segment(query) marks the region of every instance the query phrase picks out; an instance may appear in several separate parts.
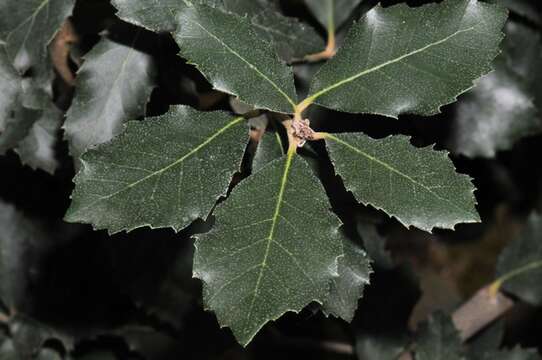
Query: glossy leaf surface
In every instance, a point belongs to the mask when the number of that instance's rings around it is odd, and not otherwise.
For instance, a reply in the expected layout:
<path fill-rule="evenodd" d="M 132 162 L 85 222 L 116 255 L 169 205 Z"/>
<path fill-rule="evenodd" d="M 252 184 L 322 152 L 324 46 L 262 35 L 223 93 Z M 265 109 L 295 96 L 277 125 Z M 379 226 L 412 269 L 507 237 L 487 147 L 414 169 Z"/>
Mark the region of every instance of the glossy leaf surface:
<path fill-rule="evenodd" d="M 252 172 L 254 173 L 258 171 L 270 162 L 283 156 L 284 152 L 283 144 L 279 134 L 275 132 L 266 132 L 262 137 L 258 143 L 256 151 L 253 158 L 252 167 Z"/>
<path fill-rule="evenodd" d="M 491 63 L 499 51 L 498 47 L 502 37 L 501 31 L 507 16 L 505 8 L 473 0 L 447 0 L 438 4 L 429 4 L 412 9 L 404 3 L 387 8 L 378 6 L 372 9 L 352 28 L 336 56 L 323 66 L 316 75 L 311 85 L 309 100 L 336 110 L 355 113 L 372 113 L 392 117 L 407 113 L 430 115 L 438 113 L 441 106 L 454 102 L 457 96 L 473 86 L 473 81 L 492 70 Z"/>
<path fill-rule="evenodd" d="M 76 187 L 72 195 L 72 204 L 66 215 L 66 221 L 90 223 L 97 229 L 107 229 L 112 233 L 144 226 L 159 227 L 171 227 L 178 231 L 190 224 L 193 220 L 206 217 L 219 197 L 225 194 L 233 174 L 238 171 L 247 140 L 247 131 L 244 118 L 233 118 L 227 114 L 218 112 L 202 113 L 184 106 L 175 106 L 165 115 L 140 122 L 134 121 L 128 123 L 124 132 L 112 141 L 87 152 L 82 157 L 82 168 L 74 180 Z"/>
<path fill-rule="evenodd" d="M 237 186 L 226 201 L 215 210 L 216 224 L 214 229 L 197 240 L 194 261 L 194 276 L 204 281 L 203 294 L 206 307 L 216 313 L 220 326 L 229 326 L 240 343 L 245 346 L 267 322 L 278 318 L 288 311 L 298 312 L 312 301 L 323 303 L 327 297 L 331 279 L 338 275 L 337 260 L 343 251 L 338 229 L 340 222 L 329 210 L 330 206 L 323 189 L 305 161 L 294 154 L 290 154 L 273 161 Z"/>
<path fill-rule="evenodd" d="M 279 61 L 272 46 L 260 38 L 247 18 L 227 13 L 215 8 L 203 5 L 195 5 L 181 9 L 178 13 L 177 21 L 183 25 L 172 34 L 180 47 L 180 55 L 187 59 L 197 67 L 217 90 L 237 96 L 242 101 L 259 109 L 268 109 L 278 112 L 289 113 L 293 112 L 296 96 L 293 80 L 293 74 L 291 69 Z"/>
<path fill-rule="evenodd" d="M 376 140 L 360 133 L 328 134 L 326 142 L 337 173 L 342 177 L 347 189 L 353 193 L 358 201 L 364 204 L 369 204 L 395 218 L 407 227 L 413 226 L 430 232 L 433 228 L 452 228 L 459 222 L 476 222 L 480 220 L 475 207 L 474 188 L 468 176 L 457 174 L 446 152 L 433 150 L 429 148 L 417 148 L 411 145 L 407 137 L 399 135 Z"/>

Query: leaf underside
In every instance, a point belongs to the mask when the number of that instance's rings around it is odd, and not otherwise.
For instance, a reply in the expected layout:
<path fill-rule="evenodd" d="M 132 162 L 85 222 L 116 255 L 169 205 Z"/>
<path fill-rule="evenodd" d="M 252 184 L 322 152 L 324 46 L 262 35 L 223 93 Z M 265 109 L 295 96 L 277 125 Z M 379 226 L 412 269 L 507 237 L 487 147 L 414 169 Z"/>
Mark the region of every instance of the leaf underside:
<path fill-rule="evenodd" d="M 369 204 L 395 218 L 407 227 L 412 226 L 430 232 L 434 227 L 452 229 L 457 223 L 481 221 L 475 208 L 474 188 L 468 176 L 457 174 L 452 162 L 444 151 L 435 151 L 430 148 L 416 148 L 409 143 L 409 138 L 401 135 L 376 140 L 360 133 L 328 135 L 326 143 L 337 173 L 342 177 L 347 189 L 352 192 L 358 201 L 364 204 Z"/>
<path fill-rule="evenodd" d="M 206 307 L 214 311 L 221 326 L 229 326 L 241 345 L 247 345 L 264 324 L 279 317 L 289 311 L 298 312 L 312 301 L 323 303 L 328 294 L 331 279 L 337 275 L 337 259 L 343 252 L 338 229 L 340 222 L 329 210 L 330 206 L 321 185 L 304 160 L 292 153 L 273 161 L 237 186 L 227 200 L 215 210 L 216 226 L 211 232 L 197 239 L 194 260 L 194 276 L 204 281 L 203 294 Z"/>
<path fill-rule="evenodd" d="M 219 197 L 225 195 L 232 176 L 239 168 L 248 138 L 244 118 L 232 118 L 229 114 L 217 112 L 203 113 L 184 106 L 175 106 L 166 114 L 156 118 L 150 118 L 142 122 L 134 121 L 127 123 L 125 131 L 111 142 L 88 151 L 82 158 L 82 168 L 75 178 L 76 187 L 72 195 L 72 204 L 66 215 L 66 221 L 90 223 L 97 229 L 108 229 L 111 234 L 144 226 L 157 227 L 171 227 L 178 231 L 189 225 L 193 220 L 206 217 Z"/>
<path fill-rule="evenodd" d="M 507 16 L 506 10 L 498 6 L 473 0 L 447 0 L 438 4 L 428 4 L 414 9 L 402 4 L 386 8 L 378 6 L 369 11 L 351 30 L 336 56 L 323 66 L 313 79 L 309 96 L 318 104 L 336 110 L 354 113 L 373 113 L 396 118 L 399 114 L 408 113 L 423 115 L 437 114 L 442 106 L 455 101 L 457 96 L 473 86 L 473 81 L 491 70 L 491 63 L 498 53 L 502 35 L 501 31 Z"/>

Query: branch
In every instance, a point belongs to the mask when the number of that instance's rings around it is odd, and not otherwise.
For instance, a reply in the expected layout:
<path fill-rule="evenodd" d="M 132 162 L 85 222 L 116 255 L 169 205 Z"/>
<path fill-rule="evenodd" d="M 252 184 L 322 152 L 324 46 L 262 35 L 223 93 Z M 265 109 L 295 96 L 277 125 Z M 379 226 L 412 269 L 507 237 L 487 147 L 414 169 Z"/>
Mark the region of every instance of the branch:
<path fill-rule="evenodd" d="M 75 86 L 75 76 L 70 68 L 69 63 L 70 50 L 72 46 L 80 41 L 78 34 L 76 32 L 70 19 L 68 18 L 63 24 L 51 43 L 50 48 L 52 62 L 56 70 L 65 83 L 71 86 Z"/>

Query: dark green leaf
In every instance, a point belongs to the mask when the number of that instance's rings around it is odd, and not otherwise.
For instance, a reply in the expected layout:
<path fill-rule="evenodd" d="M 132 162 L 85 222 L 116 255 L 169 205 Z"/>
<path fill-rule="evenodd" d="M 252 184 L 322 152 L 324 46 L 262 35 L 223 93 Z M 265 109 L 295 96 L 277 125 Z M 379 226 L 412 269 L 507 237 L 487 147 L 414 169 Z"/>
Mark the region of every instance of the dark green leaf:
<path fill-rule="evenodd" d="M 459 222 L 480 222 L 475 206 L 474 189 L 468 176 L 457 174 L 453 165 L 445 151 L 435 151 L 430 148 L 415 148 L 406 136 L 393 136 L 376 140 L 360 133 L 329 135 L 325 139 L 337 173 L 343 178 L 346 188 L 354 194 L 357 200 L 364 204 L 369 204 L 384 211 L 389 215 L 394 217 L 407 227 L 412 226 L 428 231 L 436 227 L 440 228 L 451 229 Z"/>
<path fill-rule="evenodd" d="M 335 31 L 351 16 L 352 12 L 363 0 L 305 0 L 305 3 L 323 27 L 330 30 Z"/>
<path fill-rule="evenodd" d="M 180 54 L 194 64 L 207 78 L 216 89 L 239 97 L 241 101 L 260 109 L 266 109 L 286 113 L 293 113 L 296 97 L 292 70 L 279 61 L 271 45 L 260 38 L 247 18 L 232 14 L 204 5 L 195 5 L 181 9 L 176 20 L 184 26 L 174 32 L 174 37 L 181 49 Z"/>
<path fill-rule="evenodd" d="M 497 272 L 498 282 L 502 285 L 505 290 L 510 292 L 527 302 L 537 305 L 542 305 L 542 216 L 533 213 L 529 218 L 527 223 L 518 238 L 513 241 L 502 253 L 499 258 L 497 266 Z"/>
<path fill-rule="evenodd" d="M 111 234 L 144 226 L 159 227 L 171 227 L 179 231 L 196 219 L 206 217 L 219 197 L 225 194 L 233 174 L 238 170 L 246 144 L 247 132 L 243 118 L 231 118 L 228 114 L 217 112 L 203 113 L 184 106 L 175 106 L 165 115 L 142 122 L 128 122 L 124 132 L 112 141 L 87 152 L 82 156 L 82 169 L 75 178 L 76 187 L 72 196 L 72 204 L 66 215 L 66 221 L 90 223 L 97 229 L 108 229 Z"/>
<path fill-rule="evenodd" d="M 23 0 L 19 1 L 4 1 L 0 2 L 0 14 L 3 14 L 0 24 L 0 34 L 3 34 L 6 45 L 6 49 L 8 57 L 18 71 L 22 74 L 26 72 L 31 67 L 39 65 L 43 61 L 47 54 L 46 47 L 60 27 L 64 20 L 71 14 L 74 4 L 74 0 Z"/>
<path fill-rule="evenodd" d="M 365 286 L 369 284 L 371 271 L 370 261 L 365 251 L 351 240 L 343 236 L 343 247 L 344 255 L 338 260 L 338 269 L 339 277 L 332 279 L 330 292 L 323 305 L 323 310 L 325 314 L 339 317 L 346 321 L 350 322 L 354 317 L 355 312 L 358 306 L 358 300 L 362 297 Z"/>
<path fill-rule="evenodd" d="M 202 280 L 205 306 L 215 312 L 221 326 L 229 326 L 242 346 L 248 344 L 254 336 L 268 321 L 276 319 L 288 311 L 298 312 L 313 300 L 322 303 L 326 300 L 331 279 L 338 275 L 338 258 L 343 253 L 338 228 L 340 223 L 329 211 L 330 206 L 323 189 L 305 161 L 291 152 L 286 156 L 273 161 L 237 186 L 227 200 L 215 210 L 216 227 L 209 233 L 196 240 L 194 263 L 194 276 Z"/>
<path fill-rule="evenodd" d="M 283 156 L 284 154 L 284 149 L 282 141 L 279 134 L 276 132 L 266 132 L 258 143 L 258 146 L 256 150 L 252 164 L 252 172 L 254 173 L 258 171 L 270 162 Z"/>
<path fill-rule="evenodd" d="M 462 346 L 460 337 L 458 332 L 454 326 L 450 317 L 441 313 L 436 313 L 429 318 L 428 322 L 422 324 L 416 337 L 415 360 L 459 360 L 463 359 L 462 352 Z"/>
<path fill-rule="evenodd" d="M 122 130 L 122 123 L 145 114 L 146 104 L 154 87 L 155 69 L 151 56 L 132 47 L 116 43 L 104 37 L 85 57 L 85 61 L 77 74 L 76 93 L 73 102 L 67 114 L 67 118 L 64 126 L 65 136 L 70 144 L 70 152 L 76 159 L 89 147 L 109 141 Z"/>
<path fill-rule="evenodd" d="M 538 133 L 542 130 L 542 123 L 539 118 L 528 88 L 520 76 L 511 71 L 503 61 L 499 61 L 496 65 L 496 71 L 487 75 L 478 82 L 475 88 L 465 95 L 457 105 L 455 118 L 452 126 L 450 146 L 453 152 L 471 157 L 494 157 L 496 152 L 511 149 L 515 142 L 524 137 Z"/>
<path fill-rule="evenodd" d="M 455 101 L 457 96 L 473 86 L 473 81 L 491 70 L 491 63 L 499 51 L 498 46 L 502 38 L 501 29 L 508 15 L 504 8 L 474 0 L 446 0 L 438 4 L 429 4 L 416 8 L 401 4 L 386 8 L 378 6 L 369 11 L 360 22 L 354 25 L 337 55 L 322 67 L 313 80 L 308 101 L 337 110 L 355 113 L 373 113 L 396 118 L 400 114 L 407 113 L 430 115 L 438 113 L 441 106 Z"/>
<path fill-rule="evenodd" d="M 283 16 L 272 2 L 264 0 L 225 0 L 224 5 L 227 10 L 243 16 L 247 16 L 254 27 L 258 35 L 262 38 L 273 44 L 280 58 L 288 62 L 298 59 L 302 59 L 305 55 L 321 51 L 325 46 L 323 40 L 315 30 L 308 25 L 301 23 L 295 18 Z"/>

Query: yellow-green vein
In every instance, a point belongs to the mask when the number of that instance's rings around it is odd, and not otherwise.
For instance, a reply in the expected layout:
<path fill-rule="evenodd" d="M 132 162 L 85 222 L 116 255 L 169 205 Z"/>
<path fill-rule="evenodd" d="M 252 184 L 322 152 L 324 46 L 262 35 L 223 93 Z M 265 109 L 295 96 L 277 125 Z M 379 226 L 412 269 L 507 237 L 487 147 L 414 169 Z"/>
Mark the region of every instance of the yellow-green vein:
<path fill-rule="evenodd" d="M 499 290 L 505 282 L 510 280 L 525 273 L 542 267 L 542 259 L 540 260 L 536 260 L 528 263 L 509 272 L 503 275 L 493 282 L 490 287 L 490 291 L 493 295 Z"/>
<path fill-rule="evenodd" d="M 244 117 L 236 117 L 230 122 L 226 125 L 217 131 L 211 136 L 187 153 L 181 157 L 170 164 L 158 170 L 151 172 L 146 176 L 132 183 L 130 183 L 124 187 L 108 195 L 104 196 L 84 207 L 77 210 L 80 211 L 84 210 L 93 206 L 101 201 L 108 199 L 117 195 L 157 175 L 160 175 L 164 172 L 180 164 L 188 158 L 196 153 L 213 141 L 216 138 L 232 127 L 238 124 L 244 120 Z"/>
<path fill-rule="evenodd" d="M 265 269 L 267 265 L 267 261 L 271 245 L 274 241 L 275 230 L 280 217 L 280 212 L 283 202 L 284 193 L 287 185 L 289 173 L 293 159 L 296 153 L 295 151 L 295 147 L 291 147 L 288 151 L 283 172 L 281 179 L 279 191 L 275 208 L 268 236 L 266 246 L 262 260 L 260 264 L 260 269 L 253 292 L 252 300 L 247 313 L 246 321 L 249 322 L 256 299 L 258 297 L 258 293 L 262 277 Z"/>
<path fill-rule="evenodd" d="M 296 107 L 303 110 L 321 96 L 335 89 L 353 81 L 363 76 L 379 70 L 385 67 L 401 61 L 412 56 L 425 51 L 435 46 L 439 45 L 448 41 L 459 34 L 474 30 L 474 26 L 468 28 L 459 30 L 448 36 L 440 40 L 431 43 L 425 46 L 407 53 L 405 54 L 372 67 L 337 82 L 320 90 L 307 98 Z"/>
<path fill-rule="evenodd" d="M 361 155 L 369 160 L 374 162 L 380 165 L 390 171 L 406 179 L 412 183 L 422 188 L 432 195 L 436 198 L 449 204 L 462 212 L 466 210 L 461 208 L 456 204 L 447 199 L 442 197 L 433 191 L 432 189 L 416 180 L 407 174 L 404 173 L 392 166 L 367 153 L 345 141 L 331 134 L 327 133 L 322 133 L 324 138 L 331 140 L 336 142 Z"/>
<path fill-rule="evenodd" d="M 210 36 L 218 42 L 231 53 L 237 57 L 243 62 L 248 65 L 249 68 L 256 72 L 256 74 L 268 82 L 280 95 L 284 97 L 287 101 L 293 108 L 295 110 L 296 105 L 294 101 L 273 81 L 266 75 L 261 72 L 257 67 L 248 61 L 236 51 L 229 46 L 224 42 L 217 36 L 209 31 L 202 25 L 195 21 L 191 21 L 198 26 Z"/>

